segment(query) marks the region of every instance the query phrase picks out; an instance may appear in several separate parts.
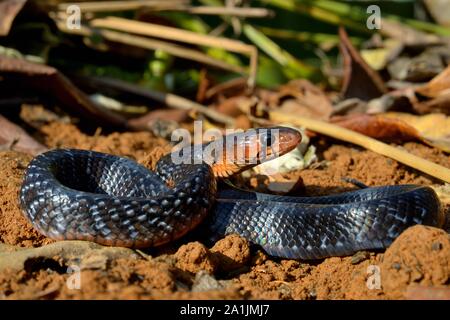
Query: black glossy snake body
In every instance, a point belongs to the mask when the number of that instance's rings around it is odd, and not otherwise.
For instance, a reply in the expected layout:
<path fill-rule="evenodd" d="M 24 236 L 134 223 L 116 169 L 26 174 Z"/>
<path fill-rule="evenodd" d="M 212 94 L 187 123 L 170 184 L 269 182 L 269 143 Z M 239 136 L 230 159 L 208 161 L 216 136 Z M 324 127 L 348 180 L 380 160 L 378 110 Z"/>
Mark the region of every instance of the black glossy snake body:
<path fill-rule="evenodd" d="M 288 258 L 313 259 L 351 254 L 359 250 L 385 248 L 405 229 L 413 224 L 438 225 L 440 206 L 436 193 L 429 187 L 410 185 L 390 186 L 371 188 L 330 196 L 308 198 L 276 196 L 230 189 L 217 192 L 217 185 L 212 168 L 207 164 L 186 164 L 174 165 L 167 156 L 159 161 L 155 172 L 150 171 L 131 160 L 98 152 L 68 149 L 59 149 L 42 154 L 33 159 L 27 170 L 20 193 L 20 202 L 27 219 L 42 233 L 54 239 L 73 239 L 94 241 L 102 244 L 132 247 L 149 247 L 171 242 L 193 229 L 208 216 L 206 225 L 215 237 L 231 233 L 238 233 L 253 243 L 259 245 L 271 255 Z"/>

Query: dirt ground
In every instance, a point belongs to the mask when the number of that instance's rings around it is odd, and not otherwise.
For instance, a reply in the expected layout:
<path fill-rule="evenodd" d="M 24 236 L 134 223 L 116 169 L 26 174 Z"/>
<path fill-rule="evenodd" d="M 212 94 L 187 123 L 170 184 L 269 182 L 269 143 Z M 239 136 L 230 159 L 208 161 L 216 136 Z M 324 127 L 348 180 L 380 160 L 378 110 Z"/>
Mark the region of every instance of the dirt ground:
<path fill-rule="evenodd" d="M 24 171 L 31 156 L 13 151 L 0 151 L 0 298 L 7 299 L 273 299 L 395 299 L 429 297 L 450 298 L 450 235 L 442 229 L 420 226 L 413 227 L 404 232 L 385 252 L 361 252 L 349 257 L 337 257 L 314 261 L 301 261 L 270 258 L 259 249 L 251 247 L 243 238 L 233 235 L 220 240 L 211 247 L 189 238 L 158 250 L 139 251 L 127 249 L 104 248 L 73 241 L 56 243 L 37 233 L 23 217 L 18 205 L 18 192 Z M 320 139 L 315 142 L 318 148 L 319 164 L 313 169 L 307 169 L 289 174 L 300 176 L 303 181 L 302 195 L 324 195 L 354 189 L 352 185 L 342 181 L 342 177 L 355 178 L 368 185 L 412 183 L 439 186 L 440 182 L 375 153 L 329 140 Z M 49 147 L 72 147 L 96 150 L 131 157 L 151 167 L 168 149 L 167 143 L 147 132 L 84 135 L 74 125 L 54 122 L 42 127 L 38 139 Z M 402 145 L 408 151 L 450 168 L 450 157 L 434 148 L 413 142 Z M 444 205 L 443 216 L 448 215 L 449 207 Z M 78 266 L 80 273 L 73 273 L 73 265 Z"/>

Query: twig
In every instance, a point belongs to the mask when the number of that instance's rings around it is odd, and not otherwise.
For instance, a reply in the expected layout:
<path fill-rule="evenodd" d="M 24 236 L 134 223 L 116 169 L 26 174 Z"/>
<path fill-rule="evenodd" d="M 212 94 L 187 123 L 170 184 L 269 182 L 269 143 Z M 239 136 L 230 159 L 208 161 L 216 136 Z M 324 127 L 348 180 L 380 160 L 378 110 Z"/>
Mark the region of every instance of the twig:
<path fill-rule="evenodd" d="M 207 15 L 223 15 L 239 17 L 260 18 L 266 18 L 274 16 L 274 11 L 264 8 L 254 8 L 256 7 L 248 8 L 233 7 L 209 6 L 197 6 L 195 7 L 183 7 L 174 10 L 180 11 L 184 11 L 192 14 Z M 173 10 L 172 8 L 167 10 Z"/>
<path fill-rule="evenodd" d="M 103 1 L 81 2 L 73 2 L 63 3 L 58 5 L 58 10 L 62 11 L 66 11 L 69 7 L 74 5 L 78 6 L 83 13 L 92 12 L 108 12 L 132 10 L 137 10 L 143 8 L 149 8 L 153 10 L 168 11 L 184 11 L 192 14 L 207 15 L 226 15 L 240 17 L 263 18 L 268 17 L 272 17 L 274 13 L 273 11 L 265 8 L 257 8 L 253 7 L 249 8 L 243 8 L 216 6 L 217 7 L 203 6 L 186 6 L 191 2 L 188 0 L 173 0 L 169 1 L 165 0 L 150 0 L 144 1 Z"/>
<path fill-rule="evenodd" d="M 239 41 L 221 37 L 215 37 L 201 34 L 176 28 L 164 26 L 156 24 L 141 22 L 115 17 L 109 17 L 102 19 L 95 19 L 90 22 L 92 26 L 119 30 L 131 33 L 187 43 L 203 46 L 219 47 L 230 51 L 248 55 L 250 58 L 250 69 L 248 83 L 249 87 L 254 88 L 256 77 L 258 52 L 255 46 L 249 45 Z"/>
<path fill-rule="evenodd" d="M 450 169 L 437 164 L 414 155 L 406 151 L 396 148 L 364 135 L 339 126 L 322 121 L 283 113 L 278 111 L 271 111 L 269 114 L 270 119 L 278 123 L 290 123 L 304 127 L 309 130 L 313 131 L 361 146 L 369 150 L 391 158 L 411 167 L 444 181 L 450 183 Z"/>
<path fill-rule="evenodd" d="M 193 110 L 203 114 L 216 122 L 228 125 L 234 125 L 234 119 L 198 103 L 174 94 L 161 92 L 138 86 L 130 83 L 115 79 L 109 78 L 101 78 L 95 77 L 91 79 L 98 84 L 123 91 L 149 99 L 155 100 L 173 108 L 184 110 Z"/>
<path fill-rule="evenodd" d="M 80 8 L 83 13 L 92 12 L 111 12 L 116 11 L 135 10 L 146 7 L 152 8 L 170 8 L 179 6 L 191 2 L 188 0 L 172 0 L 168 2 L 167 0 L 142 0 L 138 1 L 103 1 L 81 2 L 77 2 L 63 3 L 58 5 L 58 10 L 62 11 L 66 11 L 69 6 L 75 5 Z"/>
<path fill-rule="evenodd" d="M 162 50 L 174 56 L 180 57 L 216 67 L 222 69 L 241 74 L 246 74 L 244 68 L 230 64 L 218 59 L 213 58 L 201 52 L 191 49 L 186 48 L 167 42 L 162 41 L 115 31 L 96 29 L 85 26 L 82 26 L 78 29 L 68 29 L 63 20 L 57 20 L 56 22 L 59 29 L 64 32 L 86 36 L 99 35 L 105 39 L 111 41 L 125 44 L 151 50 Z"/>

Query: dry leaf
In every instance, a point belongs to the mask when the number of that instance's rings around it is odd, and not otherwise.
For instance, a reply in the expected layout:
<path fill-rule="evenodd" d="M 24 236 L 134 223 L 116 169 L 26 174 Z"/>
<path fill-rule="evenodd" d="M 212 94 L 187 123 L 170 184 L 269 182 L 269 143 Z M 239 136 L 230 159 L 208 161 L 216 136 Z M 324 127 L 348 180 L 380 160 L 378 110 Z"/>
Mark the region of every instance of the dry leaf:
<path fill-rule="evenodd" d="M 419 116 L 405 113 L 390 112 L 383 114 L 383 117 L 402 121 L 417 130 L 421 139 L 429 144 L 446 152 L 450 152 L 450 117 L 443 114 L 435 113 Z"/>
<path fill-rule="evenodd" d="M 243 114 L 242 110 L 240 110 L 239 106 L 241 103 L 245 103 L 249 98 L 245 96 L 238 95 L 238 96 L 231 97 L 222 101 L 215 105 L 214 109 L 219 112 L 226 115 L 233 117 L 236 117 Z"/>
<path fill-rule="evenodd" d="M 410 85 L 403 88 L 392 91 L 384 95 L 384 96 L 393 98 L 393 104 L 389 107 L 393 109 L 395 104 L 397 110 L 402 110 L 411 109 L 415 112 L 419 114 L 440 113 L 446 114 L 450 114 L 450 94 L 445 90 L 442 91 L 443 94 L 441 94 L 435 98 L 425 100 L 418 95 L 416 91 L 417 87 Z"/>
<path fill-rule="evenodd" d="M 394 142 L 402 142 L 416 140 L 420 139 L 420 135 L 417 130 L 403 121 L 393 118 L 387 118 L 382 115 L 356 114 L 342 117 L 334 117 L 331 122 L 338 125 L 371 137 L 376 139 Z"/>
<path fill-rule="evenodd" d="M 358 98 L 365 101 L 376 98 L 387 92 L 387 90 L 382 79 L 377 72 L 372 69 L 364 60 L 358 52 L 353 46 L 350 41 L 347 34 L 343 28 L 339 28 L 339 33 L 341 42 L 340 47 L 344 62 L 344 73 L 342 89 L 341 91 L 344 98 Z"/>
<path fill-rule="evenodd" d="M 34 155 L 41 153 L 48 149 L 43 145 L 38 142 L 33 138 L 26 133 L 22 128 L 0 115 L 0 149 L 13 150 L 22 152 Z"/>
<path fill-rule="evenodd" d="M 25 4 L 27 0 L 4 0 L 0 2 L 0 36 L 6 36 L 9 32 L 12 24 L 15 18 Z"/>
<path fill-rule="evenodd" d="M 420 94 L 431 98 L 435 98 L 439 96 L 450 94 L 450 66 L 447 66 L 447 68 L 431 80 L 425 85 L 416 89 L 416 92 L 420 93 Z"/>
<path fill-rule="evenodd" d="M 363 134 L 376 139 L 398 143 L 409 141 L 418 140 L 440 149 L 446 152 L 450 152 L 450 118 L 442 114 L 437 113 L 419 116 L 406 113 L 394 112 L 388 112 L 377 115 L 371 115 L 363 114 L 338 117 L 333 117 L 331 122 L 338 125 Z"/>
<path fill-rule="evenodd" d="M 387 63 L 399 55 L 403 49 L 403 46 L 401 42 L 395 39 L 386 39 L 383 43 L 383 47 L 379 48 L 368 49 L 364 49 L 360 51 L 361 56 L 368 65 L 375 70 L 379 71 L 386 67 Z"/>
<path fill-rule="evenodd" d="M 269 97 L 268 105 L 272 107 L 277 107 L 279 111 L 300 116 L 304 116 L 324 120 L 328 120 L 333 110 L 331 102 L 322 90 L 308 81 L 301 79 L 299 80 L 294 80 L 280 87 L 277 94 Z"/>

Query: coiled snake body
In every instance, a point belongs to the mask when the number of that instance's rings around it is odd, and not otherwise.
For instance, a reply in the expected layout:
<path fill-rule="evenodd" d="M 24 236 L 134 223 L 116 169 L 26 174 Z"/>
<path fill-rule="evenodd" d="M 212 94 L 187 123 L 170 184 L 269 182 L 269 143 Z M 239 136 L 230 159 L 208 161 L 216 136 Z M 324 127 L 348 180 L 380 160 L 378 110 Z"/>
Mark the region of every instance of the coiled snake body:
<path fill-rule="evenodd" d="M 53 239 L 73 239 L 94 241 L 102 244 L 130 247 L 151 247 L 167 243 L 179 238 L 194 228 L 207 218 L 204 224 L 214 236 L 236 233 L 259 245 L 270 255 L 288 258 L 313 259 L 351 254 L 358 250 L 385 248 L 406 228 L 415 224 L 438 225 L 440 206 L 436 193 L 429 187 L 409 185 L 375 187 L 330 196 L 316 197 L 286 197 L 229 189 L 217 191 L 216 176 L 227 176 L 246 169 L 250 165 L 223 164 L 215 166 L 204 163 L 198 164 L 174 164 L 169 155 L 161 158 L 154 173 L 126 158 L 91 151 L 68 149 L 56 149 L 37 156 L 29 164 L 20 193 L 20 203 L 26 217 L 38 231 Z M 283 154 L 293 149 L 301 138 L 295 130 L 280 127 L 278 141 L 270 141 L 271 135 L 258 129 L 254 136 L 246 137 L 238 147 L 262 146 L 261 141 L 268 142 L 270 154 L 274 145 Z M 258 152 L 258 162 L 263 160 Z"/>

